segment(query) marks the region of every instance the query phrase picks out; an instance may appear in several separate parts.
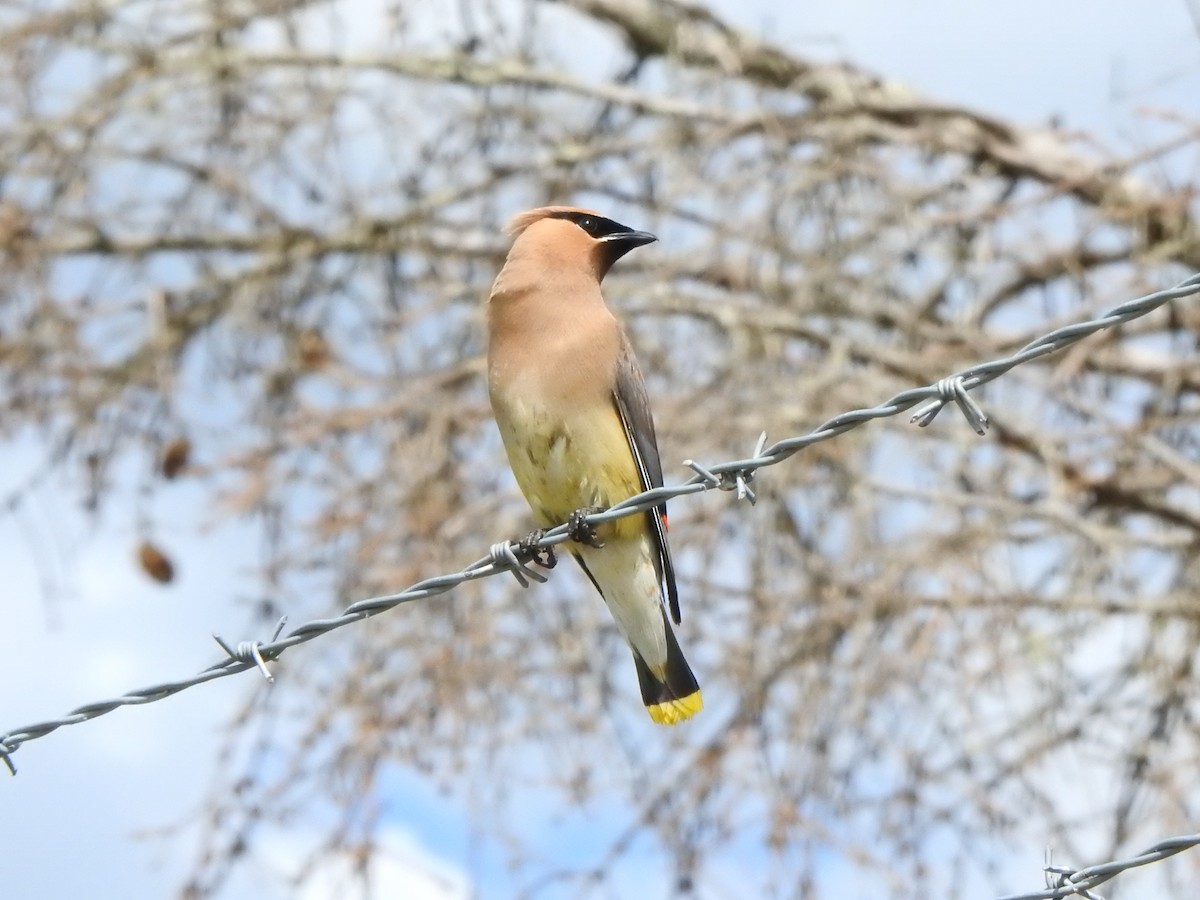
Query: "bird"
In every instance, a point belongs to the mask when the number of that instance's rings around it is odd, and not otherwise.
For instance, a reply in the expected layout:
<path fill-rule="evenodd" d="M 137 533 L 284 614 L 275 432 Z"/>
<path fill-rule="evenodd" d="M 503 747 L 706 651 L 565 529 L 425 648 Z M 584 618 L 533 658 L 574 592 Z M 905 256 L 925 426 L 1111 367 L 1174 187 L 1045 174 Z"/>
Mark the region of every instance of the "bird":
<path fill-rule="evenodd" d="M 542 530 L 569 521 L 572 540 L 567 547 L 608 607 L 618 629 L 632 651 L 643 702 L 653 722 L 671 726 L 692 717 L 704 706 L 698 682 L 685 658 L 666 612 L 677 625 L 681 621 L 675 571 L 667 539 L 668 524 L 665 502 L 648 511 L 591 527 L 584 517 L 664 482 L 645 382 L 624 329 L 604 301 L 600 284 L 611 267 L 629 251 L 658 240 L 652 233 L 635 230 L 588 209 L 550 205 L 520 213 L 505 228 L 514 240 L 487 299 L 488 387 L 493 412 L 512 471 Z M 523 544 L 532 549 L 543 532 L 537 530 Z"/>

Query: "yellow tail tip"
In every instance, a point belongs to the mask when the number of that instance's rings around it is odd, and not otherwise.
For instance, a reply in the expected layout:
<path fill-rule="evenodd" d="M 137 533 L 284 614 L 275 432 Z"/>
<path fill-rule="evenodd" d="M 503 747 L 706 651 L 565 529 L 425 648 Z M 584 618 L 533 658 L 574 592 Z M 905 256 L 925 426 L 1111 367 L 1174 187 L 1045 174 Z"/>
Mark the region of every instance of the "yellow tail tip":
<path fill-rule="evenodd" d="M 665 725 L 675 725 L 692 717 L 703 708 L 702 693 L 698 690 L 689 695 L 651 705 L 647 705 L 646 709 L 651 718 L 655 723 Z"/>

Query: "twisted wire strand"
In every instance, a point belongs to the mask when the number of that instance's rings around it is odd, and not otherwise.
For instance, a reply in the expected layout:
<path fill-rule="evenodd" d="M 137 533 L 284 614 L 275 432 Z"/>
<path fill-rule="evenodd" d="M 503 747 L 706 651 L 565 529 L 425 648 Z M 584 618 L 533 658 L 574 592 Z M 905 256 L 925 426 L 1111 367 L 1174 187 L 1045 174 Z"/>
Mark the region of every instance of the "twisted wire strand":
<path fill-rule="evenodd" d="M 925 401 L 910 420 L 924 427 L 947 405 L 954 402 L 974 430 L 982 434 L 988 425 L 986 414 L 967 392 L 997 378 L 1020 365 L 1067 347 L 1098 331 L 1136 319 L 1173 300 L 1200 293 L 1200 272 L 1173 287 L 1130 300 L 1095 318 L 1054 329 L 1011 355 L 968 368 L 928 386 L 902 391 L 877 406 L 849 411 L 834 417 L 807 434 L 782 440 L 767 446 L 765 433 L 760 436 L 750 457 L 706 466 L 692 460 L 684 461 L 696 474 L 682 483 L 641 492 L 602 512 L 585 517 L 591 526 L 649 509 L 666 500 L 716 489 L 735 491 L 739 499 L 756 500 L 750 484 L 758 469 L 784 461 L 809 445 L 830 439 L 873 420 L 897 415 Z M 254 669 L 273 681 L 266 663 L 276 659 L 289 648 L 409 602 L 444 593 L 461 584 L 509 571 L 525 587 L 530 580 L 545 581 L 545 576 L 528 566 L 549 548 L 568 539 L 568 526 L 564 523 L 546 532 L 535 546 L 517 547 L 508 540 L 492 545 L 489 554 L 460 571 L 427 578 L 400 592 L 356 601 L 337 616 L 308 621 L 281 637 L 287 618 L 280 621 L 270 642 L 244 641 L 233 647 L 214 634 L 227 656 L 193 676 L 133 690 L 116 698 L 85 704 L 60 717 L 16 728 L 0 735 L 0 758 L 15 776 L 11 755 L 22 745 L 66 726 L 84 722 L 123 707 L 152 703 L 206 682 Z M 1076 870 L 1046 866 L 1047 890 L 1006 896 L 998 900 L 1050 900 L 1074 896 L 1103 900 L 1089 890 L 1128 869 L 1153 863 L 1200 844 L 1200 834 L 1170 838 L 1133 857 Z"/>
<path fill-rule="evenodd" d="M 691 460 L 684 462 L 697 473 L 685 482 L 641 492 L 603 512 L 586 516 L 592 526 L 649 509 L 666 500 L 716 489 L 734 490 L 753 502 L 754 496 L 748 485 L 757 469 L 781 462 L 807 446 L 824 441 L 876 419 L 897 415 L 921 402 L 928 401 L 911 419 L 926 426 L 948 402 L 960 402 L 965 392 L 997 378 L 1017 366 L 1077 342 L 1094 333 L 1145 315 L 1169 301 L 1200 293 L 1200 272 L 1173 287 L 1130 300 L 1091 320 L 1063 326 L 1039 338 L 1012 355 L 971 367 L 929 386 L 902 391 L 877 406 L 849 411 L 835 416 L 806 435 L 792 437 L 765 447 L 765 436 L 761 436 L 751 457 L 705 467 Z M 61 728 L 107 714 L 118 708 L 158 701 L 193 686 L 259 667 L 251 647 L 265 660 L 274 660 L 291 647 L 402 604 L 443 593 L 460 584 L 509 571 L 519 576 L 540 577 L 513 553 L 509 541 L 492 546 L 490 554 L 458 572 L 429 577 L 400 592 L 356 601 L 338 616 L 305 622 L 280 639 L 278 630 L 271 642 L 246 642 L 233 652 L 225 645 L 227 657 L 192 676 L 131 691 L 119 697 L 83 705 L 61 717 L 13 729 L 0 735 L 0 755 L 11 768 L 11 755 L 20 745 Z M 546 549 L 569 539 L 566 523 L 547 531 L 537 546 Z M 963 409 L 974 428 L 978 417 Z"/>
<path fill-rule="evenodd" d="M 1098 895 L 1093 893 L 1091 889 L 1105 883 L 1124 871 L 1163 860 L 1200 844 L 1200 833 L 1168 838 L 1132 857 L 1102 863 L 1079 870 L 1053 866 L 1045 867 L 1048 889 L 1027 893 L 1006 895 L 996 900 L 1054 900 L 1076 896 L 1104 900 Z"/>

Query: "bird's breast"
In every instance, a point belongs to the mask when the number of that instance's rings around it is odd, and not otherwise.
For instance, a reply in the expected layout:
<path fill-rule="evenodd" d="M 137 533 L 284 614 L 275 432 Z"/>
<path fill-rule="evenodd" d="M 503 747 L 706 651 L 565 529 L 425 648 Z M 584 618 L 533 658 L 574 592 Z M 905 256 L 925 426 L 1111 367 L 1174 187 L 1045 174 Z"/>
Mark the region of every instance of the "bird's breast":
<path fill-rule="evenodd" d="M 638 472 L 620 420 L 610 400 L 572 403 L 547 402 L 533 391 L 522 391 L 519 378 L 506 391 L 493 391 L 492 402 L 503 441 L 515 478 L 541 525 L 550 526 L 565 521 L 575 509 L 592 506 L 607 507 L 641 490 Z M 637 516 L 620 520 L 620 531 L 632 527 Z"/>
<path fill-rule="evenodd" d="M 623 340 L 619 325 L 604 305 L 595 282 L 581 285 L 567 285 L 553 291 L 508 287 L 490 300 L 488 370 L 492 405 L 514 476 L 542 526 L 551 526 L 565 521 L 574 510 L 590 506 L 609 506 L 640 490 L 640 476 L 613 399 L 615 368 Z M 639 527 L 631 516 L 604 530 L 613 537 Z"/>

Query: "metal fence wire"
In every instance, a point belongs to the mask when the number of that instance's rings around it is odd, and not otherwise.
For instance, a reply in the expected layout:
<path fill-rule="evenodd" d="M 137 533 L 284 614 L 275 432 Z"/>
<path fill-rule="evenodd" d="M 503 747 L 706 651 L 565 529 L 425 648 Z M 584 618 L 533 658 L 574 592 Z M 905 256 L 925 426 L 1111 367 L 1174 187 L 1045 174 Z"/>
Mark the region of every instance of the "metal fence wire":
<path fill-rule="evenodd" d="M 1048 865 L 1044 866 L 1047 888 L 1040 891 L 1007 895 L 997 900 L 1053 900 L 1076 896 L 1096 900 L 1105 899 L 1090 889 L 1110 880 L 1124 871 L 1162 860 L 1200 844 L 1200 833 L 1169 838 L 1161 841 L 1135 856 L 1094 865 L 1078 871 L 1066 867 Z"/>
<path fill-rule="evenodd" d="M 1128 301 L 1094 318 L 1055 329 L 1005 357 L 976 365 L 927 386 L 902 391 L 877 406 L 849 411 L 834 417 L 807 434 L 784 439 L 767 446 L 765 433 L 760 436 L 750 457 L 705 466 L 690 459 L 684 462 L 696 474 L 680 484 L 644 491 L 604 511 L 585 517 L 592 526 L 649 509 L 666 500 L 716 489 L 735 491 L 739 499 L 756 500 L 751 483 L 758 469 L 784 461 L 805 447 L 830 439 L 876 419 L 894 416 L 921 404 L 909 420 L 923 427 L 929 424 L 945 406 L 953 402 L 978 434 L 985 433 L 989 421 L 969 392 L 1020 365 L 1058 351 L 1097 332 L 1146 315 L 1166 303 L 1200 293 L 1200 272 L 1171 287 Z M 0 758 L 15 776 L 12 754 L 25 743 L 69 725 L 81 723 L 123 707 L 152 703 L 203 683 L 256 668 L 270 681 L 274 680 L 266 664 L 290 648 L 406 603 L 446 592 L 462 583 L 509 572 L 524 586 L 547 578 L 530 566 L 531 558 L 508 540 L 492 545 L 488 555 L 457 572 L 429 577 L 400 592 L 356 601 L 335 617 L 311 620 L 283 635 L 286 619 L 281 620 L 270 641 L 246 641 L 233 646 L 214 635 L 227 656 L 195 675 L 127 692 L 119 697 L 83 705 L 62 716 L 0 733 Z M 1047 900 L 1075 896 L 1104 900 L 1091 889 L 1125 870 L 1155 862 L 1200 844 L 1200 834 L 1165 839 L 1137 856 L 1076 870 L 1046 865 L 1046 890 L 1006 896 L 998 900 Z M 566 523 L 547 531 L 538 546 L 544 550 L 569 539 Z"/>

